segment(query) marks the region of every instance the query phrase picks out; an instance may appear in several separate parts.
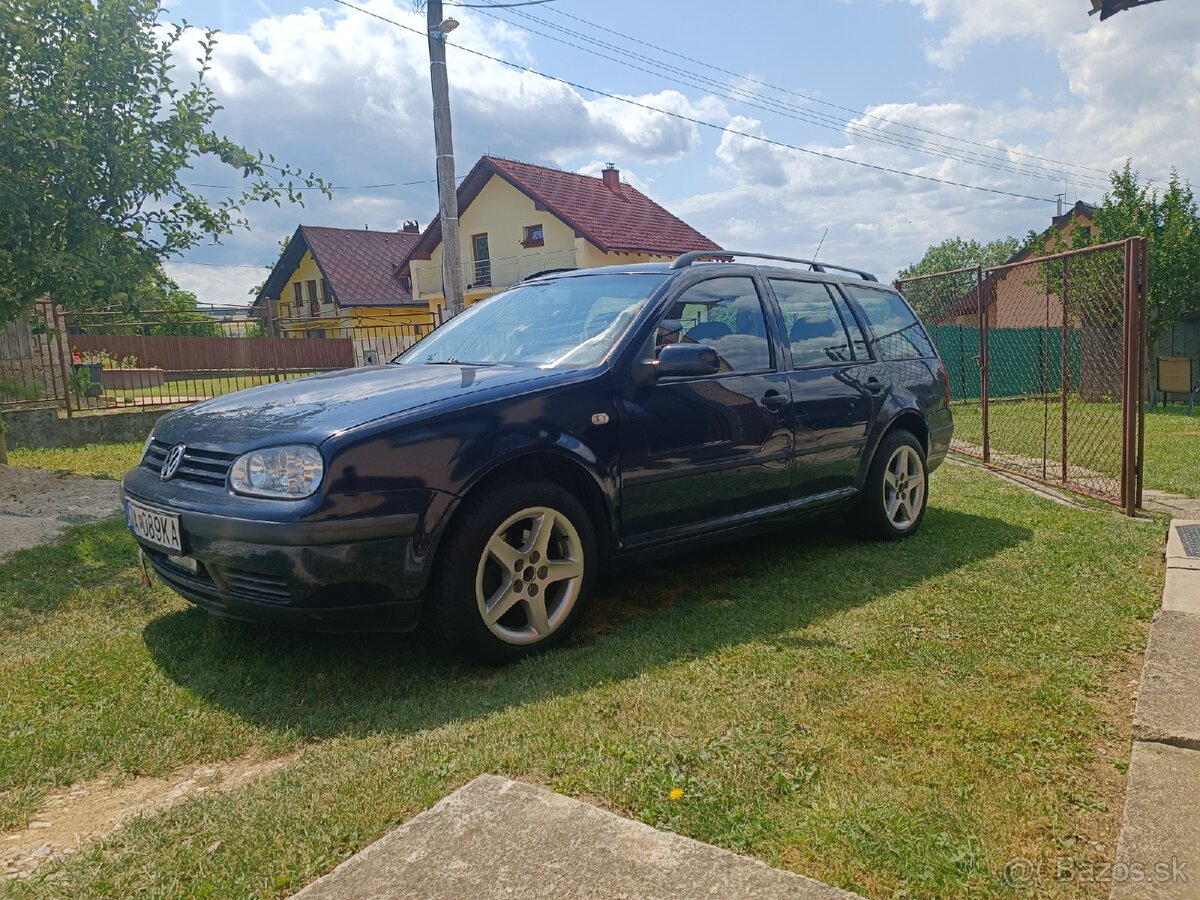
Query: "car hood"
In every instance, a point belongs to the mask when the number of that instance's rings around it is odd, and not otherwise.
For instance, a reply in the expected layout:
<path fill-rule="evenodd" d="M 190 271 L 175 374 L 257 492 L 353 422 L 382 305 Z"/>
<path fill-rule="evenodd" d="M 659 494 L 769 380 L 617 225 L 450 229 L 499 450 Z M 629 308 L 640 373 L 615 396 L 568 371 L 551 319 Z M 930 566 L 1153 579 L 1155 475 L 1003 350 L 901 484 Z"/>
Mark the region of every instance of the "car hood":
<path fill-rule="evenodd" d="M 559 371 L 501 366 L 417 365 L 389 365 L 345 370 L 265 385 L 223 396 L 182 409 L 163 418 L 153 429 L 156 439 L 170 443 L 183 442 L 191 445 L 240 452 L 270 443 L 319 443 L 336 433 L 385 417 L 425 408 L 438 412 L 492 397 L 520 393 L 536 382 L 547 382 L 566 373 Z"/>

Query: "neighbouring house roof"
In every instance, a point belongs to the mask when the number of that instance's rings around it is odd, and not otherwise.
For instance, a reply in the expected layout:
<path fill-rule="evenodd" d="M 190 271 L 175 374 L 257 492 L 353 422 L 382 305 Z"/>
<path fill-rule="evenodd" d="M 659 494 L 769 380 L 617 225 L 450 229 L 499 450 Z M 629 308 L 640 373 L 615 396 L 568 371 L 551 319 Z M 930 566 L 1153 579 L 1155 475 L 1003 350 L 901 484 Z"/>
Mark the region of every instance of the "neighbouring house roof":
<path fill-rule="evenodd" d="M 1056 230 L 1061 231 L 1066 228 L 1074 217 L 1080 217 L 1090 224 L 1094 214 L 1094 206 L 1078 200 L 1073 206 L 1060 215 L 1052 216 L 1051 227 L 1042 232 L 1037 243 L 1029 242 L 1015 253 L 1004 265 L 1010 265 L 1034 257 L 1045 255 L 1045 244 L 1051 232 Z M 966 315 L 977 315 L 979 311 L 977 291 L 973 288 L 967 295 L 955 303 L 938 319 L 939 323 Z M 1005 272 L 1000 277 L 1007 277 Z"/>
<path fill-rule="evenodd" d="M 630 185 L 618 182 L 618 190 L 611 189 L 603 179 L 492 156 L 482 156 L 458 187 L 457 193 L 460 216 L 493 176 L 502 178 L 602 251 L 675 255 L 691 250 L 721 249 L 717 244 Z M 428 259 L 441 241 L 440 221 L 435 218 L 427 228 L 410 255 L 410 259 Z"/>
<path fill-rule="evenodd" d="M 297 228 L 284 253 L 276 264 L 255 301 L 256 308 L 268 297 L 278 298 L 306 252 L 310 250 L 319 270 L 327 282 L 337 304 L 343 307 L 382 307 L 414 304 L 409 279 L 400 273 L 401 265 L 421 236 L 416 232 L 377 231 L 301 225 Z"/>

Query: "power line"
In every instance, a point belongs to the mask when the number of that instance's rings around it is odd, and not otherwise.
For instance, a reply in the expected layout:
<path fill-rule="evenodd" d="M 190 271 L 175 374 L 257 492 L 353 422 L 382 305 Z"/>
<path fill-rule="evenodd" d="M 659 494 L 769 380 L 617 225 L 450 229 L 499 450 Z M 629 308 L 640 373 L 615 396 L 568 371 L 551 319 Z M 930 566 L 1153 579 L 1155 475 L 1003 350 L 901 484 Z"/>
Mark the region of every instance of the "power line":
<path fill-rule="evenodd" d="M 887 173 L 950 186 L 955 186 L 993 194 L 1054 204 L 1054 199 L 950 180 L 861 161 L 783 142 L 664 109 L 639 101 L 548 74 L 460 44 L 454 44 L 459 50 L 497 63 L 520 72 L 525 72 L 609 99 L 693 124 L 736 136 L 805 154 Z M 426 38 L 423 31 L 344 0 L 332 0 L 334 2 Z"/>
<path fill-rule="evenodd" d="M 1010 154 L 1092 172 L 1106 177 L 1110 174 L 1106 170 L 1012 149 L 1003 145 L 995 146 L 890 118 L 876 115 L 828 101 L 711 64 L 610 28 L 564 11 L 558 7 L 549 7 L 551 12 L 646 47 L 760 86 L 792 95 L 811 102 L 862 117 L 906 128 L 993 151 L 999 150 Z"/>
<path fill-rule="evenodd" d="M 437 179 L 425 179 L 413 181 L 382 183 L 365 185 L 329 186 L 330 191 L 351 191 L 368 190 L 395 187 L 404 187 L 432 183 L 436 183 Z M 234 185 L 224 185 L 205 183 L 188 183 L 186 186 L 227 190 L 234 190 L 239 189 Z M 467 176 L 458 176 L 455 181 L 462 181 Z"/>
<path fill-rule="evenodd" d="M 482 8 L 486 5 L 501 8 L 509 8 L 538 5 L 554 2 L 554 0 L 524 0 L 524 2 L 497 4 L 474 4 L 455 2 L 452 0 L 444 0 L 445 5 L 454 6 L 462 8 Z"/>
<path fill-rule="evenodd" d="M 983 156 L 973 151 L 873 128 L 755 93 L 725 82 L 717 81 L 695 72 L 673 66 L 661 60 L 635 53 L 518 11 L 513 14 L 584 41 L 654 66 L 650 69 L 607 55 L 502 16 L 484 11 L 484 15 L 593 55 L 682 85 L 712 92 L 725 99 L 742 103 L 761 110 L 822 127 L 863 137 L 872 141 L 1021 176 L 1038 178 L 1059 183 L 1065 182 L 1093 190 L 1108 187 L 1072 173 L 1053 170 L 1035 163 L 1015 163 L 992 156 Z M 676 72 L 689 80 L 682 80 L 663 73 Z"/>

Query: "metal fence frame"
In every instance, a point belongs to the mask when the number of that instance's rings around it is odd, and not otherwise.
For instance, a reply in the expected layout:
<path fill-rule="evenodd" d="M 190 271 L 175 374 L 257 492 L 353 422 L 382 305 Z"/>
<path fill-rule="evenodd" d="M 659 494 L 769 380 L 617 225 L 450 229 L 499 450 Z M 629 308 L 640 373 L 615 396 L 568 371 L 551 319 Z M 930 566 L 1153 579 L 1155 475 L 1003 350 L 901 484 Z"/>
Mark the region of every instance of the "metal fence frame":
<path fill-rule="evenodd" d="M 922 310 L 948 372 L 955 364 L 965 386 L 965 367 L 972 363 L 978 367 L 980 443 L 974 445 L 956 439 L 955 451 L 980 458 L 985 465 L 1096 497 L 1119 506 L 1133 516 L 1142 499 L 1145 406 L 1147 382 L 1147 239 L 1137 237 L 986 268 L 979 265 L 895 281 L 896 288 L 928 299 L 937 298 L 939 286 L 949 286 L 941 292 L 954 300 L 942 310 L 944 320 L 958 320 L 952 325 L 930 320 L 929 310 Z M 1042 378 L 1041 389 L 1029 395 L 1046 403 L 1044 428 L 1048 429 L 1050 395 L 1055 395 L 1061 411 L 1057 450 L 1051 459 L 1049 433 L 1043 434 L 1041 469 L 1013 465 L 1012 454 L 1000 452 L 996 446 L 993 386 L 994 376 L 1010 384 L 1030 375 L 993 356 L 995 342 L 1019 329 L 998 327 L 993 321 L 999 284 L 1009 273 L 1037 266 L 1043 273 L 1057 267 L 1061 273 L 1055 286 L 1061 308 L 1060 318 L 1040 330 L 1038 351 Z M 1112 489 L 1085 482 L 1071 462 L 1077 435 L 1068 411 L 1074 391 L 1078 392 L 1085 377 L 1074 375 L 1076 363 L 1081 373 L 1087 364 L 1086 329 L 1072 319 L 1073 270 L 1086 269 L 1082 258 L 1121 251 L 1120 421 L 1118 430 L 1108 429 L 1097 439 L 1119 450 L 1121 471 L 1112 473 Z M 1053 387 L 1047 380 L 1046 362 L 1053 357 L 1043 339 L 1057 329 L 1057 376 Z M 947 353 L 945 328 L 958 328 L 960 349 L 956 358 Z M 968 356 L 961 344 L 965 327 L 975 328 L 978 336 Z M 1046 317 L 1051 317 L 1050 292 L 1046 292 Z M 960 390 L 953 406 L 967 399 Z M 963 322 L 973 317 L 972 326 Z"/>
<path fill-rule="evenodd" d="M 145 313 L 132 318 L 116 311 L 65 313 L 47 301 L 37 301 L 28 320 L 0 330 L 0 380 L 9 393 L 0 392 L 0 411 L 47 405 L 59 407 L 67 417 L 122 408 L 153 408 L 194 402 L 260 384 L 321 372 L 389 361 L 442 323 L 440 310 L 383 311 L 376 317 L 214 317 L 173 313 Z"/>

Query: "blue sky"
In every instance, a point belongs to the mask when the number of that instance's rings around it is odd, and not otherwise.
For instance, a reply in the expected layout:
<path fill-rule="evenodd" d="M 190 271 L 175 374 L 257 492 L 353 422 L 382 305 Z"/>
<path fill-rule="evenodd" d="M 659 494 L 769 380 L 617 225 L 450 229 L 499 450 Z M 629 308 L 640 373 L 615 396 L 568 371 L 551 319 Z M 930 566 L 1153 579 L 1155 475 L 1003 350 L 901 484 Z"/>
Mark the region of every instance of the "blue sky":
<path fill-rule="evenodd" d="M 871 268 L 887 278 L 937 240 L 958 235 L 986 240 L 1046 226 L 1056 193 L 1098 201 L 1106 172 L 1129 156 L 1146 175 L 1162 178 L 1173 164 L 1188 178 L 1200 171 L 1200 22 L 1193 0 L 1169 0 L 1098 22 L 1086 0 L 1011 0 L 1004 14 L 977 0 L 821 0 L 716 4 L 559 0 L 517 11 L 446 9 L 462 22 L 449 49 L 456 157 L 461 175 L 484 151 L 590 173 L 612 160 L 630 181 L 725 246 L 806 255 L 828 227 L 822 258 Z M 225 108 L 216 125 L 233 137 L 346 186 L 430 179 L 433 159 L 427 60 L 421 38 L 327 0 L 322 2 L 175 0 L 170 17 L 221 30 L 212 82 Z M 437 211 L 434 184 L 338 192 L 332 202 L 313 195 L 305 208 L 250 209 L 251 230 L 192 251 L 169 271 L 207 302 L 241 302 L 262 273 L 245 267 L 271 263 L 277 240 L 300 223 L 393 229 L 406 217 L 425 223 Z M 811 151 L 1041 199 L 1024 199 L 887 174 L 695 125 L 502 67 L 462 51 L 470 47 L 649 105 Z M 617 53 L 555 29 L 567 28 L 649 58 L 626 66 L 550 40 L 550 34 L 611 56 Z M 424 27 L 408 0 L 356 0 L 389 18 Z M 702 62 L 702 67 L 568 17 L 574 16 Z M 232 184 L 231 175 L 199 170 L 196 180 Z M 686 68 L 725 87 L 670 73 L 668 66 Z M 817 101 L 868 113 L 865 119 Z M 915 137 L 928 144 L 921 153 L 910 146 Z"/>

